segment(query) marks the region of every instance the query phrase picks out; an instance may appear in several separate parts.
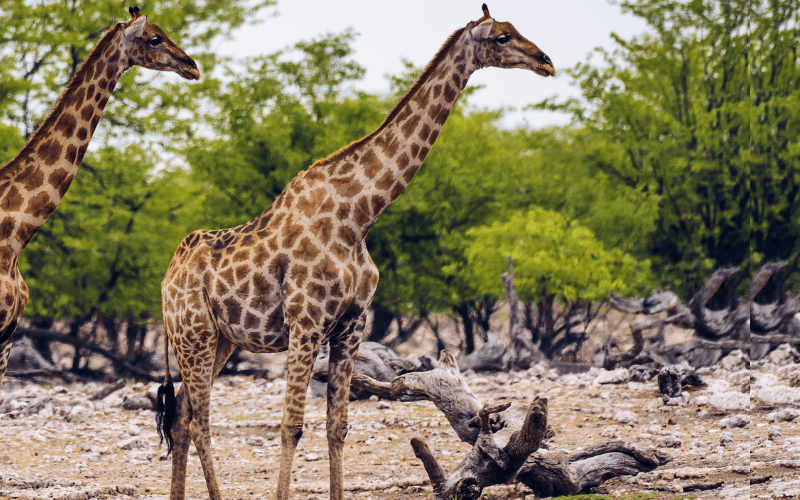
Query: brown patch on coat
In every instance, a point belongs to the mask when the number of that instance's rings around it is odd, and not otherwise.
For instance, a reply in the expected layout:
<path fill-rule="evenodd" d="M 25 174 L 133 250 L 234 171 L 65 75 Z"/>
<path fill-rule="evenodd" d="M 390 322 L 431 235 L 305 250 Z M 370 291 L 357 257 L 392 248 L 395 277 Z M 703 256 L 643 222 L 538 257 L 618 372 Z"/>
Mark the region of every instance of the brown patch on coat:
<path fill-rule="evenodd" d="M 58 204 L 53 203 L 48 193 L 44 192 L 41 192 L 29 199 L 24 213 L 25 213 L 34 217 L 47 219 L 55 210 Z"/>

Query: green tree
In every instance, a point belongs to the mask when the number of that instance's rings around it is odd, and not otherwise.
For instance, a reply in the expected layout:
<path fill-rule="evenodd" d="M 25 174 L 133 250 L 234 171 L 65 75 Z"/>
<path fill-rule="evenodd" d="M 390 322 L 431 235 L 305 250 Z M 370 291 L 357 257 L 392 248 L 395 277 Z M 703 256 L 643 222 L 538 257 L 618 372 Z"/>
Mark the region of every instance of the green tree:
<path fill-rule="evenodd" d="M 552 344 L 555 336 L 554 302 L 561 303 L 567 311 L 573 310 L 586 303 L 605 301 L 612 290 L 624 295 L 636 293 L 641 294 L 648 292 L 651 278 L 648 261 L 639 261 L 618 248 L 607 249 L 588 228 L 560 213 L 533 206 L 530 210 L 514 213 L 502 221 L 467 230 L 470 241 L 465 253 L 478 289 L 485 295 L 501 298 L 503 293 L 500 275 L 507 270 L 507 257 L 512 256 L 515 270 L 515 285 L 520 301 L 529 306 L 534 303 L 538 310 L 538 320 L 532 320 L 528 306 L 528 323 L 544 353 L 550 356 L 557 348 Z M 567 315 L 566 324 L 571 320 Z"/>
<path fill-rule="evenodd" d="M 690 2 L 673 2 L 665 0 L 648 0 L 640 2 L 621 1 L 622 10 L 646 19 L 650 32 L 626 41 L 612 34 L 617 47 L 613 52 L 597 49 L 604 66 L 593 65 L 591 57 L 568 72 L 582 88 L 583 99 L 554 106 L 551 100 L 542 107 L 571 110 L 576 123 L 602 134 L 625 151 L 624 161 L 597 164 L 611 177 L 623 182 L 630 188 L 658 198 L 659 208 L 656 228 L 648 243 L 658 273 L 664 284 L 684 295 L 691 293 L 714 268 L 749 263 L 750 106 L 748 12 L 748 1 L 694 0 Z"/>
<path fill-rule="evenodd" d="M 72 185 L 57 211 L 23 253 L 19 267 L 32 291 L 26 313 L 28 317 L 46 316 L 51 319 L 70 320 L 77 325 L 91 317 L 125 318 L 135 323 L 160 315 L 160 283 L 172 252 L 191 225 L 187 222 L 196 189 L 184 173 L 174 167 L 174 155 L 195 114 L 190 86 L 176 77 L 132 69 L 123 74 L 104 114 L 97 134 Z M 82 60 L 110 26 L 129 17 L 123 4 L 101 0 L 28 2 L 11 0 L 0 8 L 0 26 L 4 34 L 0 43 L 0 153 L 4 162 L 13 157 L 51 108 Z M 273 1 L 170 0 L 160 3 L 157 10 L 144 8 L 149 22 L 158 24 L 198 62 L 205 77 L 216 61 L 212 51 L 215 41 L 226 37 Z M 209 84 L 202 82 L 194 87 L 205 88 Z"/>
<path fill-rule="evenodd" d="M 800 258 L 800 150 L 800 68 L 798 64 L 798 40 L 800 36 L 800 13 L 795 2 L 772 0 L 753 2 L 750 27 L 752 44 L 749 53 L 750 59 L 751 102 L 749 127 L 751 140 L 750 159 L 752 169 L 750 178 L 751 202 L 751 224 L 752 234 L 750 247 L 753 270 L 765 262 L 790 259 L 790 265 L 785 274 L 794 275 L 788 282 L 789 289 L 796 290 L 800 284 L 800 279 L 795 272 Z"/>

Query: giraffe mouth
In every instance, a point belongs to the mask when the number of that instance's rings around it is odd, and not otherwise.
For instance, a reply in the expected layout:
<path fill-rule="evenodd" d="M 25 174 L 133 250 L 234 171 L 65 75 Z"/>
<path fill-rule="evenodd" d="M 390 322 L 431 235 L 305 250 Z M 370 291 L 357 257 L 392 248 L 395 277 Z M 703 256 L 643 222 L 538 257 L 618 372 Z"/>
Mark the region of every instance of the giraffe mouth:
<path fill-rule="evenodd" d="M 542 64 L 536 63 L 532 69 L 538 75 L 546 77 L 551 76 L 555 76 L 556 72 L 555 68 L 549 64 Z"/>
<path fill-rule="evenodd" d="M 184 67 L 186 68 L 181 68 L 179 72 L 180 76 L 186 79 L 191 80 L 201 80 L 201 75 L 199 71 L 196 67 L 192 68 L 193 67 Z"/>

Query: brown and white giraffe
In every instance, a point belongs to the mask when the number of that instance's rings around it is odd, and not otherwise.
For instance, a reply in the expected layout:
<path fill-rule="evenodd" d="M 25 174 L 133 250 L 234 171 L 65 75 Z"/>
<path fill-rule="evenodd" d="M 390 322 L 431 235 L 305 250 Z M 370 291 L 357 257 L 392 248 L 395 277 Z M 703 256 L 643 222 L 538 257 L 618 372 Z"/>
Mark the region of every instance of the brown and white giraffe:
<path fill-rule="evenodd" d="M 343 498 L 343 448 L 347 427 L 348 396 L 354 356 L 362 335 L 366 313 L 378 281 L 378 273 L 365 247 L 364 238 L 381 213 L 401 194 L 423 162 L 472 72 L 486 66 L 529 69 L 543 76 L 556 75 L 550 59 L 537 46 L 520 35 L 510 23 L 493 21 L 484 3 L 482 18 L 453 33 L 405 96 L 400 100 L 377 130 L 302 171 L 265 212 L 252 221 L 232 229 L 194 232 L 184 239 L 174 255 L 162 284 L 163 320 L 184 380 L 176 399 L 167 366 L 165 385 L 160 388 L 157 415 L 159 430 L 173 454 L 171 500 L 184 499 L 187 454 L 191 439 L 195 443 L 211 499 L 222 498 L 212 458 L 209 413 L 211 384 L 236 347 L 259 353 L 288 350 L 288 375 L 281 429 L 281 456 L 276 498 L 288 499 L 292 461 L 302 431 L 306 393 L 312 367 L 322 343 L 331 345 L 327 396 L 327 432 L 330 462 L 330 498 Z"/>
<path fill-rule="evenodd" d="M 16 157 L 0 168 L 0 385 L 4 375 L 11 347 L 11 339 L 27 302 L 29 291 L 18 270 L 18 258 L 38 230 L 52 214 L 63 197 L 76 173 L 109 98 L 121 74 L 133 65 L 161 71 L 172 71 L 189 80 L 200 79 L 200 74 L 195 63 L 184 51 L 171 41 L 159 26 L 148 23 L 137 7 L 129 9 L 131 16 L 129 20 L 111 27 L 103 36 L 71 79 L 54 108 Z"/>

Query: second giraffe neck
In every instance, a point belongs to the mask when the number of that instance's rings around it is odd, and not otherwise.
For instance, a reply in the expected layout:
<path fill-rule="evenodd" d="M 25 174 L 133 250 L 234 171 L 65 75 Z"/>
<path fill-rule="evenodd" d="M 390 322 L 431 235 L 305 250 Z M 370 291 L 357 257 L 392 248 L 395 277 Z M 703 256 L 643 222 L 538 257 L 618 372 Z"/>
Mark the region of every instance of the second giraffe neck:
<path fill-rule="evenodd" d="M 127 64 L 118 66 L 120 55 L 115 39 L 122 29 L 120 25 L 116 25 L 107 32 L 94 48 L 73 77 L 54 108 L 16 157 L 0 168 L 0 245 L 10 245 L 18 256 L 37 231 L 51 215 L 63 197 L 76 173 L 110 96 L 119 78 L 127 68 Z"/>
<path fill-rule="evenodd" d="M 316 164 L 290 184 L 283 196 L 276 200 L 276 204 L 291 203 L 292 193 L 299 188 L 306 189 L 321 181 L 333 186 L 339 198 L 339 203 L 349 205 L 350 209 L 345 221 L 352 229 L 354 238 L 360 241 L 374 224 L 381 213 L 400 195 L 416 173 L 430 150 L 472 73 L 477 69 L 468 30 L 461 29 L 453 34 L 406 94 L 394 108 L 376 131 Z"/>

